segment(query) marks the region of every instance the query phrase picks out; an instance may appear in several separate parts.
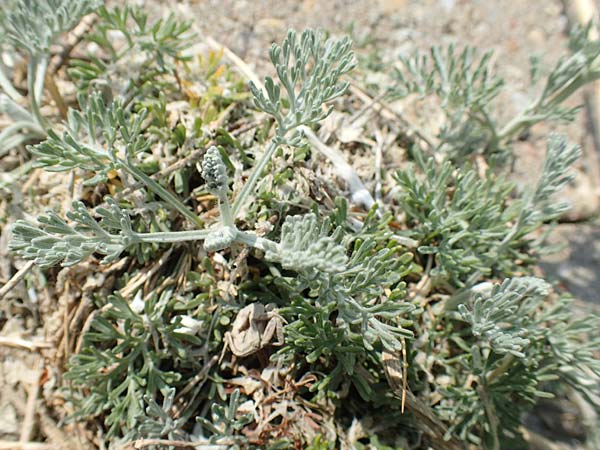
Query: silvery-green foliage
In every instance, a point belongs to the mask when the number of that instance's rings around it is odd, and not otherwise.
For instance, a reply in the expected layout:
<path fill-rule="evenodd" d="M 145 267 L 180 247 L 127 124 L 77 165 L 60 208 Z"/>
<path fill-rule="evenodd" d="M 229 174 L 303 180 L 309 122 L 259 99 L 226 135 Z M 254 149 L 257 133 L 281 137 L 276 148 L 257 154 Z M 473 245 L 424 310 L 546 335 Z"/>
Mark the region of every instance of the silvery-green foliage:
<path fill-rule="evenodd" d="M 340 77 L 351 70 L 355 66 L 354 54 L 351 48 L 351 41 L 346 37 L 338 40 L 330 39 L 324 40 L 321 33 L 308 29 L 302 32 L 299 42 L 295 31 L 290 30 L 281 47 L 274 43 L 271 49 L 270 56 L 279 78 L 278 84 L 270 76 L 265 79 L 266 94 L 251 82 L 249 86 L 254 98 L 255 107 L 272 115 L 277 124 L 276 133 L 261 158 L 255 166 L 251 175 L 233 204 L 233 216 L 237 215 L 243 204 L 253 192 L 261 174 L 280 144 L 300 146 L 303 140 L 300 126 L 316 124 L 327 116 L 332 109 L 324 110 L 325 103 L 343 94 L 349 84 L 339 81 Z"/>
<path fill-rule="evenodd" d="M 103 6 L 97 10 L 99 21 L 93 32 L 86 38 L 111 56 L 109 63 L 91 53 L 88 59 L 74 61 L 68 73 L 77 81 L 78 92 L 87 92 L 90 88 L 104 90 L 107 94 L 133 97 L 139 95 L 145 89 L 151 89 L 159 86 L 165 89 L 172 89 L 171 83 L 165 83 L 161 77 L 174 71 L 176 62 L 189 60 L 182 54 L 191 44 L 190 23 L 179 20 L 172 14 L 165 18 L 153 20 L 140 6 L 124 5 L 111 8 Z"/>
<path fill-rule="evenodd" d="M 518 437 L 522 414 L 539 399 L 553 396 L 559 380 L 567 383 L 580 392 L 593 404 L 600 392 L 600 363 L 593 355 L 600 342 L 600 337 L 592 330 L 597 327 L 599 318 L 593 314 L 578 318 L 573 316 L 572 303 L 569 299 L 549 300 L 550 285 L 541 279 L 530 277 L 504 279 L 502 283 L 494 285 L 491 291 L 474 292 L 471 299 L 458 307 L 460 318 L 468 323 L 471 348 L 459 357 L 464 372 L 450 371 L 456 382 L 444 389 L 444 399 L 437 409 L 441 415 L 452 423 L 451 430 L 464 439 L 487 448 L 496 448 L 495 442 L 507 443 Z M 468 376 L 476 376 L 477 392 L 460 387 Z M 469 339 L 465 335 L 460 339 Z"/>
<path fill-rule="evenodd" d="M 140 311 L 134 311 L 128 301 L 118 294 L 97 300 L 101 309 L 91 322 L 89 331 L 85 334 L 81 352 L 72 356 L 66 378 L 71 381 L 74 391 L 71 399 L 76 405 L 75 417 L 99 417 L 104 421 L 109 437 L 125 435 L 132 439 L 147 437 L 146 432 L 178 437 L 184 434 L 171 411 L 164 408 L 173 404 L 173 391 L 181 380 L 190 381 L 205 363 L 203 353 L 198 351 L 204 342 L 205 336 L 193 336 L 179 333 L 180 320 L 172 320 L 183 311 L 193 314 L 195 307 L 186 298 L 176 298 L 172 289 L 168 289 L 159 294 L 153 293 L 143 300 L 143 306 Z M 182 416 L 189 418 L 190 411 L 183 411 Z"/>
<path fill-rule="evenodd" d="M 115 261 L 128 246 L 135 242 L 135 236 L 131 225 L 131 221 L 128 213 L 120 208 L 111 198 L 106 198 L 107 207 L 99 207 L 94 211 L 100 220 L 96 220 L 82 202 L 74 202 L 71 211 L 67 212 L 66 216 L 74 225 L 68 223 L 54 212 L 50 211 L 39 216 L 37 225 L 21 220 L 17 221 L 12 228 L 13 238 L 9 247 L 23 258 L 33 260 L 42 267 L 49 267 L 60 263 L 64 266 L 71 266 L 80 262 L 95 252 L 106 256 L 101 261 L 107 263 Z"/>
<path fill-rule="evenodd" d="M 403 323 L 398 321 L 416 309 L 414 305 L 402 299 L 402 293 L 405 285 L 403 279 L 416 269 L 412 264 L 412 254 L 404 252 L 400 247 L 392 245 L 378 249 L 376 239 L 366 237 L 364 240 L 356 239 L 346 271 L 334 275 L 330 281 L 331 289 L 324 297 L 334 301 L 339 306 L 340 318 L 350 326 L 358 326 L 366 350 L 372 350 L 377 343 L 392 351 L 401 347 L 401 337 L 412 337 L 412 333 L 406 326 L 410 324 L 410 319 Z M 395 290 L 390 296 L 383 297 L 385 289 L 393 286 Z M 380 302 L 373 302 L 376 298 L 380 298 Z"/>
<path fill-rule="evenodd" d="M 279 246 L 264 254 L 267 260 L 280 262 L 283 268 L 294 270 L 300 272 L 316 273 L 321 272 L 333 273 L 340 272 L 346 269 L 346 264 L 348 260 L 344 246 L 339 243 L 341 232 L 340 227 L 330 236 L 330 223 L 326 220 L 319 224 L 315 215 L 311 213 L 300 216 L 288 216 L 282 226 Z"/>
<path fill-rule="evenodd" d="M 459 305 L 458 309 L 463 319 L 471 325 L 471 331 L 475 337 L 483 341 L 487 341 L 493 351 L 499 354 L 510 353 L 517 357 L 524 357 L 523 348 L 527 346 L 530 342 L 527 329 L 530 325 L 530 316 L 549 293 L 551 287 L 543 280 L 531 277 L 506 279 L 501 285 L 496 285 L 489 296 L 478 294 L 470 307 L 464 304 Z"/>
<path fill-rule="evenodd" d="M 433 95 L 437 97 L 446 116 L 446 121 L 439 134 L 436 149 L 446 152 L 457 162 L 474 153 L 481 153 L 494 157 L 489 161 L 494 162 L 499 155 L 503 161 L 510 150 L 509 143 L 523 131 L 537 123 L 546 120 L 569 122 L 574 120 L 580 107 L 564 106 L 565 100 L 582 87 L 600 77 L 600 45 L 590 38 L 591 24 L 574 32 L 570 38 L 571 55 L 561 58 L 548 73 L 536 98 L 519 114 L 503 126 L 494 116 L 492 105 L 504 87 L 504 80 L 494 74 L 490 61 L 492 54 L 488 52 L 478 59 L 474 57 L 474 50 L 468 47 L 458 55 L 451 43 L 444 52 L 440 47 L 432 47 L 430 57 L 418 54 L 412 57 L 402 57 L 395 73 L 396 84 L 389 92 L 393 97 L 404 97 L 413 93 L 423 96 Z M 533 82 L 542 78 L 538 58 L 531 58 L 536 62 L 532 66 Z"/>
<path fill-rule="evenodd" d="M 27 66 L 27 96 L 29 101 L 30 111 L 25 111 L 19 104 L 23 98 L 21 94 L 12 83 L 11 77 L 7 72 L 2 61 L 0 61 L 0 89 L 4 92 L 0 112 L 5 112 L 14 123 L 4 129 L 0 135 L 0 155 L 13 148 L 33 139 L 38 139 L 46 136 L 47 120 L 42 114 L 40 108 L 50 53 L 50 47 L 60 33 L 68 31 L 78 23 L 81 18 L 101 5 L 101 0 L 16 0 L 0 5 L 3 10 L 0 16 L 0 36 L 16 49 L 24 50 L 28 53 Z"/>
<path fill-rule="evenodd" d="M 438 98 L 447 120 L 440 132 L 440 149 L 444 151 L 465 154 L 479 151 L 492 139 L 495 125 L 490 116 L 491 104 L 500 92 L 504 83 L 494 72 L 491 62 L 492 52 L 487 52 L 478 57 L 474 48 L 467 47 L 461 52 L 457 52 L 452 43 L 445 49 L 438 46 L 431 47 L 429 55 L 419 54 L 411 57 L 401 56 L 399 67 L 395 68 L 394 77 L 397 83 L 390 91 L 391 97 L 405 97 L 410 94 L 417 94 L 422 97 L 434 95 Z"/>
<path fill-rule="evenodd" d="M 547 339 L 550 344 L 557 369 L 556 373 L 574 389 L 582 393 L 586 400 L 599 411 L 598 398 L 600 398 L 600 360 L 598 356 L 598 348 L 600 348 L 600 335 L 599 331 L 600 318 L 599 314 L 587 314 L 581 317 L 573 317 L 573 303 L 568 300 L 564 300 L 548 311 L 547 318 L 552 321 L 552 326 L 547 332 Z"/>
<path fill-rule="evenodd" d="M 63 172 L 80 169 L 91 172 L 93 176 L 84 183 L 91 184 L 107 181 L 108 173 L 112 170 L 120 170 L 132 176 L 164 201 L 166 205 L 176 210 L 193 223 L 202 225 L 195 214 L 172 193 L 137 167 L 139 155 L 149 148 L 149 137 L 144 133 L 147 110 L 142 107 L 136 114 L 127 111 L 121 98 L 106 104 L 100 93 L 94 92 L 87 98 L 80 94 L 79 99 L 82 110 L 78 111 L 71 109 L 65 131 L 61 134 L 50 130 L 47 139 L 39 144 L 30 147 L 31 152 L 38 157 L 35 164 L 49 171 Z"/>
<path fill-rule="evenodd" d="M 102 4 L 102 0 L 17 0 L 4 14 L 2 25 L 9 41 L 19 48 L 23 48 L 32 55 L 47 54 L 57 35 L 70 29 L 76 25 L 83 16 L 95 10 Z"/>
<path fill-rule="evenodd" d="M 419 241 L 418 252 L 426 257 L 435 258 L 431 273 L 460 287 L 476 282 L 480 277 L 489 275 L 494 271 L 508 275 L 517 268 L 515 260 L 528 261 L 539 251 L 540 243 L 529 239 L 528 235 L 544 223 L 555 219 L 565 212 L 567 205 L 555 201 L 553 195 L 571 180 L 570 168 L 580 154 L 579 147 L 568 144 L 564 137 L 554 135 L 549 138 L 544 168 L 534 189 L 526 190 L 514 199 L 514 185 L 491 173 L 481 179 L 476 170 L 467 166 L 459 168 L 449 160 L 439 163 L 432 158 L 425 162 L 423 154 L 415 148 L 416 165 L 424 175 L 418 175 L 412 167 L 397 172 L 394 177 L 401 188 L 398 199 L 401 210 L 407 215 L 409 229 L 402 234 Z"/>
<path fill-rule="evenodd" d="M 52 130 L 48 130 L 48 137 L 45 141 L 29 147 L 30 151 L 37 156 L 36 165 L 49 171 L 60 172 L 78 169 L 90 172 L 93 176 L 85 181 L 86 184 L 95 184 L 107 181 L 108 172 L 119 168 L 118 160 L 130 157 L 147 148 L 147 141 L 142 135 L 142 125 L 146 115 L 146 109 L 134 114 L 127 113 L 120 99 L 107 105 L 99 92 L 86 97 L 79 95 L 80 110 L 70 109 L 66 126 L 62 134 Z"/>
<path fill-rule="evenodd" d="M 480 57 L 476 59 L 475 49 L 467 46 L 460 54 L 456 53 L 455 47 L 452 43 L 445 50 L 437 46 L 430 48 L 430 55 L 420 55 L 400 58 L 400 68 L 396 68 L 395 75 L 397 82 L 395 94 L 402 97 L 412 93 L 416 93 L 423 97 L 428 95 L 435 94 L 440 98 L 443 107 L 464 112 L 486 107 L 498 94 L 504 82 L 494 74 L 490 62 L 493 52 L 486 52 Z"/>
<path fill-rule="evenodd" d="M 424 175 L 420 177 L 413 167 L 397 172 L 395 179 L 401 188 L 398 198 L 400 209 L 407 215 L 409 228 L 403 234 L 419 242 L 418 252 L 426 257 L 434 258 L 434 264 L 431 273 L 435 278 L 446 278 L 460 287 L 476 270 L 485 275 L 490 274 L 495 261 L 495 247 L 499 246 L 502 236 L 507 233 L 505 224 L 515 216 L 505 205 L 513 188 L 511 184 L 499 179 L 480 180 L 475 169 L 468 168 L 458 171 L 449 160 L 439 165 L 432 159 L 426 162 L 418 154 L 417 163 Z"/>
<path fill-rule="evenodd" d="M 145 415 L 140 415 L 139 419 L 140 423 L 135 429 L 131 429 L 129 433 L 124 437 L 124 441 L 133 440 L 139 436 L 142 436 L 147 439 L 158 439 L 181 440 L 187 439 L 190 436 L 184 430 L 186 423 L 190 418 L 184 416 L 174 419 L 172 416 L 176 392 L 176 388 L 165 388 L 166 393 L 162 392 L 163 396 L 162 405 L 159 405 L 154 397 L 148 394 L 144 394 L 144 402 L 148 405 L 145 410 Z"/>
<path fill-rule="evenodd" d="M 247 442 L 247 438 L 241 433 L 244 426 L 252 422 L 254 418 L 249 414 L 238 414 L 238 410 L 242 402 L 240 391 L 237 389 L 230 395 L 228 404 L 225 405 L 214 402 L 211 408 L 211 420 L 201 417 L 197 417 L 197 422 L 205 429 L 211 433 L 210 442 L 218 446 L 221 441 L 225 441 L 228 449 L 237 450 L 242 448 L 241 445 Z"/>
<path fill-rule="evenodd" d="M 526 270 L 542 247 L 528 236 L 565 209 L 551 197 L 571 179 L 567 171 L 579 152 L 559 137 L 549 139 L 547 159 L 539 183 L 525 195 L 515 195 L 513 185 L 489 172 L 484 176 L 457 161 L 425 162 L 424 154 L 414 151 L 419 175 L 412 167 L 397 173 L 399 211 L 406 215 L 404 223 L 387 212 L 378 218 L 377 208 L 348 217 L 348 204 L 340 199 L 327 219 L 325 205 L 314 205 L 310 214 L 288 215 L 289 207 L 307 210 L 305 202 L 271 211 L 275 230 L 266 235 L 245 230 L 254 218 L 242 217 L 243 207 L 278 147 L 301 142 L 296 126 L 316 124 L 329 113 L 324 104 L 343 94 L 348 84 L 339 79 L 355 65 L 349 39 L 325 40 L 313 30 L 288 34 L 282 45 L 270 49 L 278 80 L 266 78 L 264 91 L 251 86 L 256 107 L 274 116 L 277 131 L 230 209 L 228 167 L 235 154 L 227 145 L 207 148 L 200 170 L 205 185 L 195 187 L 217 197 L 220 215 L 213 225 L 196 216 L 193 194 L 184 203 L 141 167 L 152 146 L 148 124 L 154 119 L 146 93 L 179 88 L 167 80 L 186 45 L 186 26 L 169 19 L 152 23 L 138 8 L 109 9 L 101 8 L 97 33 L 90 38 L 110 56 L 105 60 L 93 56 L 71 70 L 82 94 L 92 85 L 103 85 L 102 94 L 80 95 L 80 111 L 71 110 L 64 128 L 52 126 L 45 141 L 31 147 L 39 166 L 51 171 L 83 170 L 87 184 L 104 183 L 112 170 L 125 183 L 131 176 L 177 212 L 147 233 L 132 224 L 133 213 L 109 198 L 94 210 L 77 201 L 64 220 L 52 211 L 40 216 L 37 223 L 16 221 L 11 249 L 43 266 L 75 264 L 93 254 L 104 255 L 103 262 L 116 261 L 129 246 L 140 243 L 178 243 L 203 239 L 204 252 L 182 244 L 156 276 L 156 292 L 139 291 L 133 305 L 118 295 L 95 299 L 99 308 L 83 338 L 82 351 L 72 357 L 67 377 L 73 384 L 76 416 L 104 420 L 108 436 L 187 438 L 186 427 L 195 415 L 212 442 L 234 448 L 248 445 L 245 428 L 255 419 L 240 413 L 241 393 L 217 385 L 246 359 L 252 364 L 271 351 L 268 346 L 245 358 L 219 360 L 224 334 L 236 312 L 251 301 L 276 303 L 285 325 L 284 345 L 268 362 L 289 363 L 289 377 L 315 377 L 309 390 L 337 407 L 341 414 L 367 401 L 390 406 L 386 424 L 406 423 L 400 415 L 401 401 L 392 396 L 381 366 L 383 352 L 406 355 L 409 387 L 453 434 L 483 448 L 497 448 L 519 434 L 521 414 L 539 397 L 550 395 L 545 381 L 563 380 L 593 399 L 599 388 L 584 381 L 586 374 L 600 375 L 594 353 L 600 346 L 597 338 L 585 342 L 581 335 L 593 331 L 598 318 L 571 319 L 567 302 L 548 303 L 548 284 L 533 278 L 511 278 L 487 292 L 468 289 L 479 279 L 504 278 Z M 492 72 L 489 53 L 477 60 L 470 48 L 457 55 L 452 47 L 445 53 L 436 48 L 429 59 L 404 60 L 406 75 L 399 75 L 400 94 L 438 95 L 449 119 L 440 144 L 470 152 L 492 153 L 530 123 L 528 113 L 500 132 L 487 110 L 503 84 Z M 229 258 L 236 255 L 238 268 L 251 261 L 254 274 L 225 278 Z M 431 296 L 420 299 L 418 274 L 426 267 Z M 408 237 L 419 242 L 417 252 L 407 251 L 399 243 Z M 221 298 L 225 279 L 236 294 L 233 302 Z M 188 254 L 201 253 L 202 263 L 185 269 Z M 554 114 L 563 90 L 549 90 Z M 125 37 L 125 47 L 114 41 L 115 30 Z M 580 42 L 581 51 L 594 55 L 595 48 Z M 171 135 L 166 124 L 153 137 Z M 252 247 L 247 257 L 237 249 L 241 245 Z M 418 284 L 408 298 L 407 282 Z M 212 263 L 224 264 L 217 277 Z M 201 149 L 207 141 L 187 142 Z M 17 110 L 16 116 L 27 119 L 27 111 Z M 183 316 L 195 326 L 185 326 Z"/>
<path fill-rule="evenodd" d="M 314 218 L 305 216 L 296 218 L 285 223 L 308 226 L 313 229 L 314 242 L 325 236 L 335 236 L 336 252 L 343 260 L 343 264 L 330 271 L 319 271 L 313 266 L 295 268 L 299 276 L 277 280 L 292 300 L 291 304 L 282 310 L 284 316 L 290 319 L 285 329 L 287 346 L 282 350 L 283 355 L 297 359 L 301 354 L 316 371 L 326 370 L 329 374 L 319 382 L 319 390 L 327 389 L 337 385 L 346 378 L 353 384 L 364 399 L 373 399 L 374 392 L 365 371 L 378 363 L 378 352 L 383 348 L 396 350 L 402 347 L 402 338 L 412 336 L 409 317 L 419 309 L 413 304 L 404 300 L 405 286 L 402 280 L 417 269 L 412 264 L 412 255 L 391 244 L 384 246 L 390 234 L 379 224 L 384 224 L 390 218 L 377 219 L 374 208 L 367 218 L 362 233 L 350 233 L 337 226 L 332 234 L 332 226 L 329 222 L 314 223 Z M 346 223 L 345 202 L 341 202 L 336 222 Z M 300 239 L 305 234 L 300 234 L 294 244 L 299 246 L 292 251 L 310 246 L 310 242 Z M 290 246 L 284 247 L 291 252 L 294 247 Z"/>
<path fill-rule="evenodd" d="M 338 81 L 340 77 L 351 70 L 355 64 L 351 40 L 346 37 L 338 40 L 330 39 L 324 40 L 322 33 L 307 29 L 298 37 L 295 31 L 289 31 L 281 46 L 273 44 L 270 51 L 270 58 L 276 70 L 279 82 L 275 82 L 270 76 L 266 78 L 264 92 L 250 82 L 250 88 L 254 96 L 254 101 L 257 108 L 270 114 L 276 119 L 278 126 L 278 135 L 282 138 L 288 130 L 292 130 L 301 125 L 309 125 L 321 121 L 331 112 L 331 108 L 324 110 L 323 105 L 344 93 L 349 83 Z"/>
<path fill-rule="evenodd" d="M 585 26 L 575 26 L 570 34 L 569 43 L 571 54 L 560 58 L 549 72 L 539 98 L 524 112 L 531 122 L 538 122 L 540 118 L 567 121 L 573 120 L 580 107 L 570 107 L 561 105 L 564 101 L 577 90 L 586 84 L 600 77 L 600 45 L 596 39 L 590 37 L 590 32 L 599 27 L 591 21 Z"/>
<path fill-rule="evenodd" d="M 553 134 L 548 139 L 547 151 L 542 173 L 532 194 L 529 207 L 524 212 L 526 217 L 524 220 L 529 224 L 536 224 L 540 222 L 554 219 L 562 215 L 571 206 L 564 202 L 556 202 L 553 196 L 573 180 L 574 176 L 569 170 L 573 165 L 577 159 L 581 158 L 581 148 L 576 145 L 570 144 L 564 136 Z"/>

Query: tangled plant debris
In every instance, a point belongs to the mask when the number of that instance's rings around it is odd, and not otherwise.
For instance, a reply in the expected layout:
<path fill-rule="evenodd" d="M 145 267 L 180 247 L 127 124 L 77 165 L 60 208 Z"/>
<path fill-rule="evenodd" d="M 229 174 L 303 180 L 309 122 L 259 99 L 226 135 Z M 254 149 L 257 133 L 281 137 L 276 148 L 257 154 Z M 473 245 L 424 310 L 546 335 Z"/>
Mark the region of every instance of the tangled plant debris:
<path fill-rule="evenodd" d="M 27 97 L 11 80 L 10 68 L 0 64 L 1 111 L 14 121 L 0 134 L 0 156 L 27 148 L 32 163 L 24 174 L 49 171 L 70 178 L 72 206 L 64 213 L 61 202 L 50 202 L 45 213 L 30 199 L 9 218 L 14 258 L 34 261 L 37 268 L 27 276 L 33 290 L 43 278 L 58 296 L 61 280 L 74 279 L 80 266 L 91 280 L 98 270 L 103 281 L 71 300 L 78 315 L 71 331 L 77 343 L 52 371 L 60 388 L 48 394 L 57 416 L 85 426 L 87 444 L 103 448 L 173 448 L 209 444 L 214 448 L 355 448 L 404 449 L 525 448 L 528 433 L 522 420 L 540 399 L 576 395 L 586 404 L 600 410 L 599 317 L 573 315 L 571 300 L 531 272 L 539 257 L 548 247 L 539 231 L 567 210 L 554 196 L 572 179 L 570 169 L 581 152 L 559 135 L 548 136 L 545 165 L 538 181 L 522 191 L 506 179 L 513 141 L 522 130 L 541 120 L 574 120 L 576 110 L 562 104 L 571 93 L 596 78 L 600 47 L 589 39 L 591 25 L 572 36 L 572 56 L 559 62 L 542 83 L 542 94 L 520 115 L 501 127 L 493 117 L 493 103 L 504 82 L 493 74 L 488 52 L 478 59 L 476 49 L 434 48 L 430 57 L 405 58 L 385 93 L 395 98 L 416 93 L 440 98 L 448 121 L 434 143 L 414 141 L 401 168 L 386 171 L 379 203 L 365 210 L 325 166 L 351 167 L 351 152 L 332 152 L 315 132 L 335 108 L 344 108 L 351 70 L 359 70 L 350 39 L 329 37 L 315 30 L 289 31 L 281 46 L 274 43 L 269 54 L 276 76 L 248 86 L 216 54 L 198 55 L 188 53 L 195 36 L 172 16 L 155 22 L 137 7 L 110 8 L 91 1 L 68 2 L 16 0 L 2 15 L 2 47 L 28 59 Z M 45 102 L 49 79 L 60 74 L 45 75 L 52 41 L 94 9 L 98 20 L 84 40 L 94 52 L 71 60 L 66 74 L 78 95 L 63 99 L 70 107 L 63 121 Z M 586 437 L 592 447 L 599 437 L 591 424 Z M 352 175 L 353 184 L 365 190 L 372 184 Z M 485 172 L 475 165 L 481 156 L 487 162 Z"/>

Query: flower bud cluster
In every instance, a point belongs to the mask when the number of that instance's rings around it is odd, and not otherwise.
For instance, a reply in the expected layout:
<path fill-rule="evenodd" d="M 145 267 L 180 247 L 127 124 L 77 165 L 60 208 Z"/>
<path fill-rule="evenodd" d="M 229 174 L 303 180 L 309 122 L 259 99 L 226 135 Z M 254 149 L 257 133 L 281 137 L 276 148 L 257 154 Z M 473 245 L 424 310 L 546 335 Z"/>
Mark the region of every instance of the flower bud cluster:
<path fill-rule="evenodd" d="M 217 196 L 221 199 L 226 195 L 228 188 L 228 181 L 227 170 L 219 151 L 216 146 L 211 146 L 207 151 L 202 162 L 201 173 L 206 182 L 207 187 L 209 192 Z"/>

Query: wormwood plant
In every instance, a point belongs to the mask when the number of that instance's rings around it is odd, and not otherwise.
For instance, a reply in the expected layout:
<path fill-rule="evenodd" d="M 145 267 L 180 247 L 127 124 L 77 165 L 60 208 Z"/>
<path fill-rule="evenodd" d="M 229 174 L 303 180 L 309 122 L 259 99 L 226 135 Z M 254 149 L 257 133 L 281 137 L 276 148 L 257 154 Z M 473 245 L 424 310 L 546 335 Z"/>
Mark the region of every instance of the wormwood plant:
<path fill-rule="evenodd" d="M 98 9 L 100 21 L 88 39 L 99 47 L 98 54 L 90 54 L 88 60 L 76 59 L 69 69 L 69 73 L 74 80 L 79 91 L 84 93 L 91 89 L 101 90 L 105 95 L 112 96 L 115 92 L 119 97 L 130 98 L 139 95 L 141 90 L 163 89 L 168 90 L 173 88 L 172 83 L 164 83 L 164 75 L 174 73 L 177 64 L 189 60 L 182 53 L 190 44 L 192 36 L 189 23 L 177 21 L 172 14 L 164 19 L 150 20 L 147 13 L 141 9 L 127 6 L 109 9 L 103 6 Z M 112 37 L 116 34 L 121 35 L 126 43 L 122 46 L 117 46 Z"/>
<path fill-rule="evenodd" d="M 458 170 L 449 159 L 438 165 L 432 158 L 427 163 L 419 149 L 415 150 L 415 166 L 397 172 L 394 177 L 401 189 L 398 200 L 400 208 L 407 216 L 409 228 L 405 234 L 419 242 L 418 252 L 436 260 L 430 275 L 441 282 L 448 281 L 458 288 L 472 283 L 483 277 L 509 276 L 534 259 L 544 248 L 540 239 L 531 239 L 530 234 L 544 223 L 556 219 L 568 209 L 568 204 L 555 202 L 553 196 L 573 178 L 567 171 L 580 154 L 580 148 L 567 143 L 564 138 L 554 135 L 549 138 L 545 163 L 539 179 L 535 186 L 513 199 L 514 185 L 501 177 L 491 174 L 485 179 L 480 179 L 475 169 L 468 166 Z M 416 166 L 426 175 L 421 178 L 417 175 Z"/>
<path fill-rule="evenodd" d="M 590 39 L 590 33 L 595 26 L 591 21 L 586 27 L 578 27 L 571 32 L 569 43 L 572 54 L 559 59 L 544 78 L 538 60 L 532 57 L 531 64 L 532 90 L 536 92 L 536 96 L 525 109 L 503 126 L 494 115 L 494 102 L 505 87 L 504 80 L 497 76 L 491 63 L 492 51 L 478 57 L 475 48 L 468 47 L 459 53 L 453 44 L 444 49 L 437 46 L 431 48 L 429 55 L 419 54 L 412 57 L 401 57 L 400 62 L 394 73 L 396 84 L 390 91 L 391 97 L 400 98 L 415 93 L 422 97 L 433 95 L 438 98 L 446 119 L 441 129 L 435 147 L 457 161 L 464 161 L 466 157 L 475 153 L 485 153 L 490 161 L 504 160 L 510 153 L 510 142 L 522 132 L 540 121 L 572 122 L 581 108 L 564 106 L 564 101 L 584 85 L 600 78 L 600 61 L 597 41 Z"/>
<path fill-rule="evenodd" d="M 89 0 L 74 2 L 66 0 L 58 0 L 38 2 L 34 0 L 18 0 L 14 2 L 5 2 L 2 6 L 0 41 L 0 49 L 7 45 L 25 51 L 27 55 L 27 87 L 29 103 L 29 111 L 19 104 L 25 99 L 10 80 L 4 63 L 0 60 L 0 112 L 7 114 L 14 122 L 0 133 L 0 155 L 14 147 L 35 138 L 45 137 L 46 121 L 41 112 L 40 107 L 49 60 L 49 49 L 59 35 L 75 26 L 81 18 L 99 6 L 101 2 L 97 0 Z"/>
<path fill-rule="evenodd" d="M 572 117 L 559 106 L 567 95 L 594 76 L 584 75 L 598 57 L 584 30 L 573 41 L 576 54 L 586 55 L 578 72 L 557 64 L 541 97 L 505 133 L 494 131 L 487 109 L 503 83 L 488 74 L 489 54 L 472 66 L 473 51 L 433 53 L 434 70 L 429 72 L 427 60 L 404 61 L 408 74 L 398 73 L 400 90 L 441 96 L 453 125 L 442 133 L 438 150 L 453 150 L 440 162 L 414 147 L 413 165 L 393 174 L 397 193 L 391 202 L 360 212 L 341 197 L 320 203 L 303 190 L 290 202 L 283 180 L 312 159 L 303 131 L 319 125 L 348 87 L 344 77 L 356 65 L 349 38 L 327 39 L 317 31 L 289 32 L 281 46 L 274 44 L 269 54 L 277 77 L 266 77 L 263 88 L 250 84 L 251 103 L 242 95 L 226 96 L 224 88 L 201 100 L 187 91 L 193 58 L 183 53 L 191 38 L 188 25 L 171 18 L 153 22 L 138 8 L 100 8 L 97 28 L 88 38 L 106 53 L 72 63 L 69 73 L 77 83 L 78 105 L 71 108 L 64 123 L 45 127 L 41 142 L 29 146 L 36 167 L 57 173 L 70 172 L 87 188 L 107 187 L 103 200 L 76 199 L 70 211 L 48 210 L 33 221 L 17 220 L 12 228 L 11 250 L 45 268 L 59 264 L 68 268 L 91 258 L 123 271 L 108 297 L 97 296 L 80 351 L 72 357 L 66 376 L 75 419 L 103 425 L 102 435 L 112 447 L 145 438 L 213 444 L 217 448 L 336 448 L 347 445 L 381 448 L 515 448 L 522 443 L 522 418 L 540 398 L 576 391 L 597 408 L 600 373 L 597 317 L 573 318 L 568 298 L 558 298 L 545 280 L 521 275 L 546 247 L 533 233 L 562 214 L 567 206 L 555 203 L 552 196 L 571 180 L 569 169 L 580 153 L 561 136 L 549 137 L 544 169 L 537 183 L 523 193 L 492 170 L 484 174 L 458 161 L 458 155 L 476 152 L 490 157 L 510 150 L 511 137 L 536 120 Z M 235 120 L 251 118 L 257 108 L 269 118 L 244 144 L 225 129 L 216 130 L 206 124 L 235 110 Z M 165 178 L 153 160 L 158 147 L 180 160 L 199 152 L 203 158 L 174 178 Z M 156 281 L 131 291 L 129 282 L 162 257 Z M 166 110 L 171 99 L 201 119 L 168 121 Z M 352 439 L 353 420 L 383 424 Z M 267 340 L 275 324 L 283 325 L 283 343 Z M 126 77 L 128 60 L 135 54 L 139 77 Z M 408 241 L 419 243 L 414 250 L 402 246 Z M 212 75 L 225 69 L 208 68 Z"/>

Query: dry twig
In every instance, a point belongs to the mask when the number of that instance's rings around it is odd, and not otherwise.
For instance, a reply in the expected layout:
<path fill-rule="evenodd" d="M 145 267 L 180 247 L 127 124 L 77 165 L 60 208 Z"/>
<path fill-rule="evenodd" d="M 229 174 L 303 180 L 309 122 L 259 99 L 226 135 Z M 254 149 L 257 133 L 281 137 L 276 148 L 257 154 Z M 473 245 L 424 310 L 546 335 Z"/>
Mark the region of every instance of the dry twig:
<path fill-rule="evenodd" d="M 10 292 L 24 277 L 33 267 L 36 263 L 33 261 L 29 261 L 6 283 L 7 284 L 0 289 L 0 300 Z"/>
<path fill-rule="evenodd" d="M 21 338 L 8 336 L 0 336 L 0 346 L 4 346 L 22 349 L 25 349 L 31 351 L 35 351 L 41 349 L 48 348 L 52 348 L 54 345 L 50 342 L 39 342 L 29 341 Z"/>
<path fill-rule="evenodd" d="M 207 43 L 214 51 L 220 51 L 222 50 L 224 54 L 231 62 L 237 66 L 240 71 L 244 76 L 255 84 L 258 88 L 262 89 L 263 85 L 262 83 L 254 71 L 238 56 L 227 47 L 213 39 L 213 38 L 209 36 L 205 38 Z"/>
<path fill-rule="evenodd" d="M 6 441 L 2 440 L 4 441 L 0 441 L 0 450 L 61 450 L 52 444 L 32 442 L 20 442 Z"/>
<path fill-rule="evenodd" d="M 166 447 L 170 446 L 182 448 L 193 448 L 211 446 L 232 446 L 235 442 L 229 440 L 216 443 L 206 441 L 200 442 L 193 442 L 173 440 L 157 439 L 139 439 L 128 443 L 120 449 L 123 450 L 129 450 L 140 449 L 152 446 L 157 446 Z"/>
<path fill-rule="evenodd" d="M 434 148 L 433 139 L 432 137 L 428 136 L 422 131 L 420 131 L 406 119 L 403 115 L 396 111 L 388 104 L 378 97 L 374 99 L 369 96 L 362 88 L 351 82 L 349 91 L 367 105 L 367 107 L 372 108 L 379 113 L 387 120 L 394 122 L 397 120 L 413 135 L 420 139 L 424 143 L 425 143 L 428 149 Z"/>
<path fill-rule="evenodd" d="M 87 35 L 98 19 L 98 17 L 94 12 L 84 17 L 76 27 L 68 34 L 66 43 L 58 54 L 55 55 L 50 62 L 48 69 L 48 73 L 52 74 L 56 73 L 65 63 L 69 58 L 72 51 L 83 39 Z"/>
<path fill-rule="evenodd" d="M 406 409 L 416 417 L 416 425 L 427 437 L 430 441 L 431 447 L 437 450 L 463 450 L 464 448 L 456 438 L 452 437 L 447 441 L 444 437 L 447 433 L 447 428 L 435 415 L 431 408 L 413 394 L 406 386 L 406 370 L 400 360 L 401 356 L 399 352 L 394 354 L 385 350 L 382 355 L 382 361 L 388 382 L 394 393 L 402 399 L 403 403 L 406 402 Z"/>
<path fill-rule="evenodd" d="M 28 443 L 33 438 L 35 425 L 36 406 L 40 390 L 40 382 L 41 371 L 39 371 L 34 383 L 28 388 L 28 395 L 24 418 L 23 418 L 20 437 L 20 443 Z"/>

